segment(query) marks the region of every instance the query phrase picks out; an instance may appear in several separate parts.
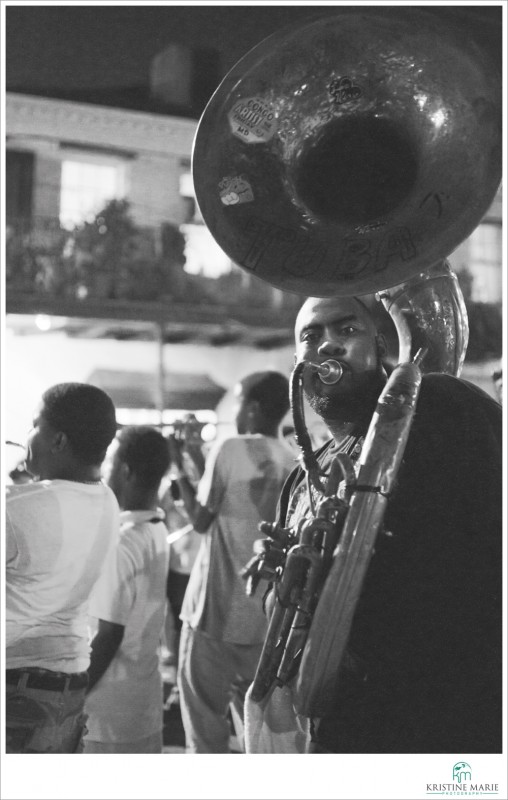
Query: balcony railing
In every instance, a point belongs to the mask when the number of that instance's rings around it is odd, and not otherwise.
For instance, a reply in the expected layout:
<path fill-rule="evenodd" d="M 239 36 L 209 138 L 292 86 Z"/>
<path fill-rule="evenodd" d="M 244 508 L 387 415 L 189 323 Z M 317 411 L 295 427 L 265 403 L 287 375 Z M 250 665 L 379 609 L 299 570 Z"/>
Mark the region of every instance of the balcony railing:
<path fill-rule="evenodd" d="M 151 319 L 162 317 L 175 315 L 181 320 L 193 321 L 187 316 L 194 309 L 200 317 L 207 308 L 212 318 L 219 320 L 225 314 L 244 324 L 254 324 L 277 328 L 292 325 L 302 297 L 273 288 L 232 264 L 231 271 L 213 278 L 187 273 L 185 269 L 185 237 L 176 226 L 169 224 L 154 228 L 126 227 L 119 218 L 114 226 L 110 217 L 102 227 L 100 215 L 95 222 L 74 231 L 63 229 L 57 220 L 38 217 L 30 223 L 10 219 L 6 227 L 6 307 L 8 313 L 25 313 L 29 301 L 49 314 L 53 306 L 57 315 L 63 307 L 67 316 L 88 316 L 87 308 L 99 309 L 98 316 L 118 316 L 114 309 L 124 309 L 126 317 Z"/>
<path fill-rule="evenodd" d="M 64 230 L 56 219 L 37 218 L 30 224 L 9 220 L 6 227 L 6 313 L 59 315 L 74 318 L 91 318 L 156 322 L 163 326 L 165 341 L 186 341 L 193 338 L 203 326 L 209 326 L 209 341 L 216 345 L 240 340 L 246 328 L 256 332 L 254 344 L 268 348 L 291 343 L 295 316 L 303 300 L 301 296 L 280 291 L 231 264 L 231 272 L 211 278 L 185 272 L 185 238 L 176 226 L 169 224 L 156 228 L 130 228 L 117 219 L 116 228 L 110 217 L 103 226 L 99 216 L 94 224 L 77 231 Z M 470 336 L 466 360 L 476 361 L 499 358 L 502 352 L 502 311 L 500 303 L 474 303 L 467 283 L 468 271 L 459 272 L 469 317 Z M 390 335 L 391 326 L 382 318 L 385 335 Z"/>

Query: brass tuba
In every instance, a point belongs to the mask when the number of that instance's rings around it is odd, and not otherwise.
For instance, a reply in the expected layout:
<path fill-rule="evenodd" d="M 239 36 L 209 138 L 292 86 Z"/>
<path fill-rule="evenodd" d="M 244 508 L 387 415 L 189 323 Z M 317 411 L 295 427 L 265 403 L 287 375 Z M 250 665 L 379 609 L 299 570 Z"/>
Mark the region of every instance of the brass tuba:
<path fill-rule="evenodd" d="M 358 480 L 346 460 L 338 462 L 327 486 L 322 486 L 313 461 L 297 394 L 303 365 L 297 365 L 292 377 L 292 406 L 306 474 L 322 496 L 311 521 L 296 531 L 264 525 L 269 541 L 246 575 L 276 579 L 279 599 L 273 611 L 252 694 L 255 701 L 296 676 L 296 709 L 309 717 L 323 712 L 323 699 L 341 661 L 359 594 L 388 496 L 402 458 L 418 396 L 422 372 L 437 370 L 459 375 L 467 346 L 467 318 L 460 288 L 445 259 L 474 230 L 493 201 L 501 177 L 501 73 L 477 37 L 479 26 L 466 27 L 443 13 L 400 7 L 342 7 L 323 17 L 279 31 L 248 52 L 226 76 L 208 104 L 198 126 L 193 149 L 193 175 L 197 200 L 204 220 L 220 247 L 242 268 L 281 290 L 321 297 L 376 294 L 391 315 L 399 335 L 399 362 L 379 400 L 361 455 Z M 340 478 L 348 485 L 348 503 L 338 504 L 337 489 Z"/>

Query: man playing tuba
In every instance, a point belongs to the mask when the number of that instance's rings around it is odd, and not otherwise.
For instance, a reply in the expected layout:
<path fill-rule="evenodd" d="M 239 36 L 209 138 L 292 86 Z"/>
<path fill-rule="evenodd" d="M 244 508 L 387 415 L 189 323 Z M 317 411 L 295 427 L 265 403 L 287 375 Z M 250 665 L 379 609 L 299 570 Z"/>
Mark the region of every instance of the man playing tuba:
<path fill-rule="evenodd" d="M 287 686 L 275 688 L 260 704 L 247 697 L 247 752 L 400 753 L 473 752 L 496 753 L 502 752 L 502 535 L 502 428 L 501 406 L 476 386 L 447 374 L 425 374 L 404 456 L 367 572 L 340 667 L 326 694 L 326 714 L 309 720 L 296 714 L 293 703 L 296 677 Z M 334 358 L 344 370 L 339 382 L 324 384 L 315 370 L 304 370 L 303 389 L 312 408 L 321 416 L 333 437 L 316 453 L 323 482 L 337 453 L 346 452 L 356 462 L 381 390 L 387 379 L 383 361 L 386 346 L 365 304 L 354 297 L 307 299 L 296 320 L 296 360 L 319 364 Z M 287 481 L 280 503 L 280 526 L 294 528 L 313 515 L 303 469 L 297 469 Z M 333 627 L 338 609 L 329 610 Z"/>

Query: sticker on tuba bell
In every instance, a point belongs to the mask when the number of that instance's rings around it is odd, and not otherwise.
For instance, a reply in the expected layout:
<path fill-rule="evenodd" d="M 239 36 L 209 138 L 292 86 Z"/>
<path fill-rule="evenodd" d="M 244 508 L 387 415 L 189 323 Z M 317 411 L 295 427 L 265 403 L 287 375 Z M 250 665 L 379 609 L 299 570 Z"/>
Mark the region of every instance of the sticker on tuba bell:
<path fill-rule="evenodd" d="M 227 206 L 250 202 L 254 201 L 254 196 L 251 185 L 244 176 L 233 176 L 223 178 L 219 184 L 219 190 L 221 202 Z"/>
<path fill-rule="evenodd" d="M 250 143 L 267 142 L 272 138 L 276 130 L 276 118 L 271 106 L 260 97 L 251 97 L 238 100 L 227 114 L 232 133 L 243 141 Z"/>

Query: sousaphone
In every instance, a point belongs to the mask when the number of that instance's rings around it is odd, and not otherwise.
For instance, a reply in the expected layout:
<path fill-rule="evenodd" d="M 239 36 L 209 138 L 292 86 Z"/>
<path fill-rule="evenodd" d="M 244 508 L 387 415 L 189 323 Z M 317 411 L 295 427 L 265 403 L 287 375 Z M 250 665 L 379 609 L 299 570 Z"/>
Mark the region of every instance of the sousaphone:
<path fill-rule="evenodd" d="M 450 9 L 433 9 L 432 13 L 409 7 L 340 7 L 325 17 L 279 31 L 252 50 L 230 71 L 212 97 L 199 123 L 193 150 L 193 181 L 202 217 L 222 250 L 241 268 L 281 290 L 318 297 L 378 294 L 391 314 L 399 334 L 400 359 L 380 397 L 359 460 L 359 475 L 343 458 L 331 467 L 337 483 L 340 468 L 348 491 L 348 504 L 340 505 L 335 487 L 323 489 L 301 413 L 294 414 L 296 433 L 308 479 L 321 496 L 313 517 L 296 531 L 264 526 L 272 545 L 247 569 L 249 574 L 278 580 L 277 598 L 250 697 L 258 702 L 294 678 L 294 708 L 310 717 L 326 712 L 330 687 L 334 685 L 373 548 L 408 439 L 423 371 L 460 373 L 467 344 L 467 317 L 461 291 L 445 259 L 474 231 L 492 203 L 501 177 L 501 73 L 478 37 L 479 24 L 466 27 L 451 18 Z M 292 409 L 299 411 L 298 387 L 303 369 L 315 368 L 323 381 L 340 380 L 340 365 L 300 363 L 292 374 Z"/>
<path fill-rule="evenodd" d="M 319 19 L 277 32 L 249 51 L 223 79 L 200 120 L 193 148 L 193 175 L 197 201 L 205 222 L 217 242 L 234 263 L 279 289 L 313 296 L 362 295 L 399 284 L 445 258 L 473 231 L 493 201 L 501 175 L 501 77 L 487 51 L 474 39 L 474 30 L 413 8 L 342 7 Z"/>

